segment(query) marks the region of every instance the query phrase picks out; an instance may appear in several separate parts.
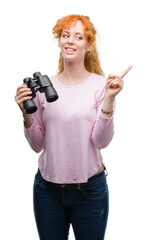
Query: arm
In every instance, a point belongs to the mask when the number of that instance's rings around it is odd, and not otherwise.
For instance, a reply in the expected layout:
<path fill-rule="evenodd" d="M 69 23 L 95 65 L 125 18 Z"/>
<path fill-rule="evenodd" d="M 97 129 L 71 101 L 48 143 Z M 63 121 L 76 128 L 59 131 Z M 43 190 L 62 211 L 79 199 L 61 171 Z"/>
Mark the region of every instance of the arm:
<path fill-rule="evenodd" d="M 102 113 L 101 109 L 103 108 L 106 112 L 110 112 L 113 111 L 114 113 L 115 103 L 115 98 L 109 98 L 105 92 L 105 96 L 102 95 L 98 102 L 97 107 L 97 117 L 93 127 L 91 135 L 91 139 L 94 144 L 97 148 L 102 149 L 108 146 L 112 139 L 114 134 L 114 128 L 113 117 L 113 113 L 109 114 L 106 114 Z"/>
<path fill-rule="evenodd" d="M 38 153 L 42 150 L 44 146 L 45 132 L 45 127 L 43 123 L 42 114 L 42 106 L 41 101 L 39 97 L 39 93 L 35 94 L 37 95 L 36 98 L 33 99 L 36 104 L 38 108 L 36 112 L 32 114 L 32 118 L 33 119 L 29 118 L 29 114 L 26 114 L 24 117 L 24 130 L 25 136 L 27 139 L 29 144 L 34 151 Z"/>
<path fill-rule="evenodd" d="M 113 115 L 115 99 L 116 96 L 123 88 L 124 83 L 122 79 L 130 70 L 133 66 L 129 66 L 121 75 L 117 76 L 118 75 L 109 74 L 107 80 L 106 78 L 106 83 L 104 89 L 99 96 L 97 102 L 98 111 L 98 115 L 92 130 L 91 138 L 96 147 L 100 149 L 105 147 L 109 144 L 112 139 L 114 132 Z M 104 114 L 106 113 L 101 112 L 101 109 L 106 112 L 111 112 L 108 114 Z"/>
<path fill-rule="evenodd" d="M 30 88 L 29 89 L 26 85 L 22 85 L 17 88 L 17 89 L 15 97 L 14 97 L 16 102 L 18 105 L 23 115 L 24 123 L 24 132 L 27 139 L 30 145 L 35 152 L 39 152 L 43 149 L 45 136 L 45 127 L 43 123 L 42 114 L 42 104 L 38 93 L 36 94 L 36 98 L 33 100 L 35 101 L 38 108 L 37 112 L 36 112 L 33 114 L 26 114 L 25 110 L 24 109 L 23 102 L 32 98 L 33 97 L 29 95 L 33 93 L 32 92 Z"/>

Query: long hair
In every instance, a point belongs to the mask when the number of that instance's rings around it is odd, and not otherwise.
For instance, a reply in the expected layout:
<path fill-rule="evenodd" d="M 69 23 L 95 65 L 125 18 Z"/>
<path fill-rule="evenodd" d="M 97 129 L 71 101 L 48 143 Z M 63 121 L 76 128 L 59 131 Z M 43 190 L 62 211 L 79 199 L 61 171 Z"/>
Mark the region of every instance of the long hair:
<path fill-rule="evenodd" d="M 64 28 L 69 29 L 72 24 L 74 24 L 75 25 L 77 21 L 81 21 L 84 27 L 84 33 L 88 41 L 90 47 L 91 45 L 92 47 L 92 51 L 85 54 L 84 64 L 87 71 L 101 75 L 104 75 L 100 64 L 99 55 L 96 46 L 96 35 L 97 31 L 95 29 L 88 16 L 78 15 L 69 15 L 67 16 L 62 18 L 58 20 L 57 21 L 56 25 L 53 27 L 52 31 L 54 35 L 55 38 L 60 39 L 61 34 Z M 63 72 L 64 68 L 64 60 L 62 55 L 60 51 L 58 70 L 59 70 L 58 74 L 59 73 Z"/>

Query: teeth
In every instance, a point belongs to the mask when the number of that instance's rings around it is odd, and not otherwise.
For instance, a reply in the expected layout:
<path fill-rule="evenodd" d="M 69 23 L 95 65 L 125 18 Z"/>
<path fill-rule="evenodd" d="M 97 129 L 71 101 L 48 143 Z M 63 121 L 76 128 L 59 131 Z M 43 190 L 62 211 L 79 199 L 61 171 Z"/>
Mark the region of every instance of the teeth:
<path fill-rule="evenodd" d="M 66 48 L 67 51 L 74 52 L 75 50 L 70 48 Z"/>

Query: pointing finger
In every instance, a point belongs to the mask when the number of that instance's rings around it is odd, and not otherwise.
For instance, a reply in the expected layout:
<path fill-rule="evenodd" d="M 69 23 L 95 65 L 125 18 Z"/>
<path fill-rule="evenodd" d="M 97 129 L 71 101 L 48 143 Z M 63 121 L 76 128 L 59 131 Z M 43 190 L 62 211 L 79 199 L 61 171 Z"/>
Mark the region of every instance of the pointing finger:
<path fill-rule="evenodd" d="M 119 76 L 121 79 L 130 71 L 133 66 L 129 66 L 127 69 L 122 72 Z"/>

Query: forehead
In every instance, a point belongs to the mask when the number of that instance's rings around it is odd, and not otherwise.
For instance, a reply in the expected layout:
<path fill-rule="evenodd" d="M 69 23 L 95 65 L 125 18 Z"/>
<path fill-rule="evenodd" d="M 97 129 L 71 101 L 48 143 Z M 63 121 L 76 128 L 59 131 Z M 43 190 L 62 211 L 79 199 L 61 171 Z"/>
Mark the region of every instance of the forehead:
<path fill-rule="evenodd" d="M 71 32 L 79 32 L 83 34 L 84 34 L 84 26 L 81 21 L 76 21 L 78 22 L 72 22 L 69 26 L 65 26 L 63 29 L 63 31 L 69 30 L 67 31 Z"/>

